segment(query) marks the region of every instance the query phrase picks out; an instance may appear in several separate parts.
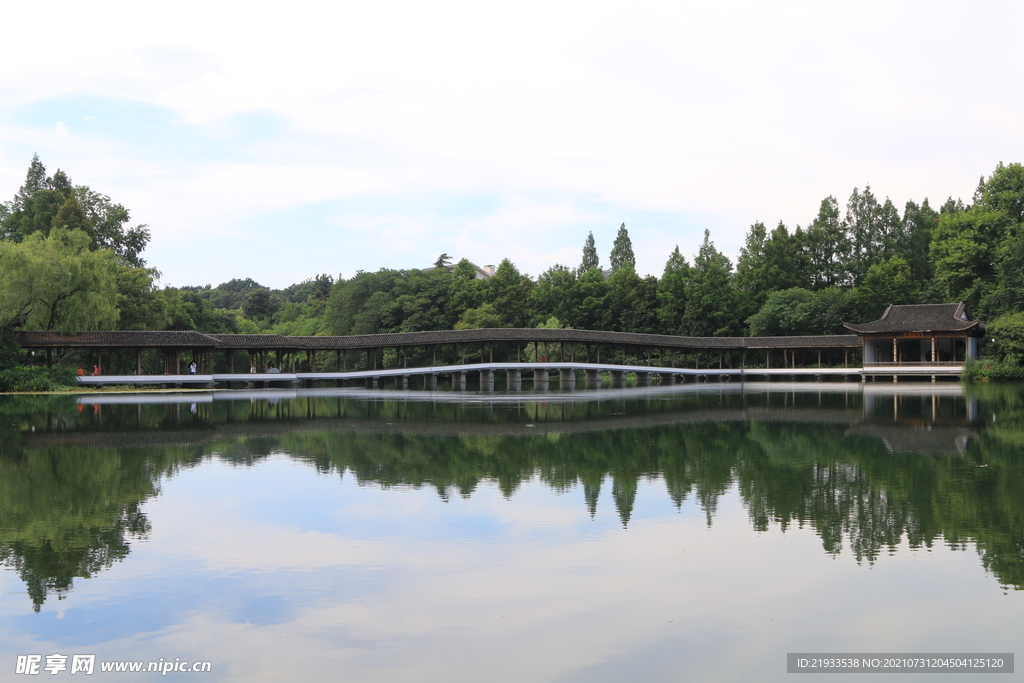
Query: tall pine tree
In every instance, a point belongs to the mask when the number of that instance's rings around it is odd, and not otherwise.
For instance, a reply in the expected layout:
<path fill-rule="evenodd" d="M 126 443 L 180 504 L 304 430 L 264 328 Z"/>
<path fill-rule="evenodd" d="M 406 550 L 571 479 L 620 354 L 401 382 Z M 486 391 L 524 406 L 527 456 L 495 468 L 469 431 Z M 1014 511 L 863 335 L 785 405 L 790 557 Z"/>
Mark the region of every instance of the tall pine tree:
<path fill-rule="evenodd" d="M 628 264 L 635 269 L 635 258 L 629 236 L 624 223 L 620 227 L 616 236 L 610 256 L 610 266 L 613 273 L 625 264 Z"/>
<path fill-rule="evenodd" d="M 592 231 L 588 235 L 583 248 L 583 255 L 580 270 L 580 274 L 585 273 L 593 268 L 600 269 L 599 257 L 596 249 L 595 242 Z"/>

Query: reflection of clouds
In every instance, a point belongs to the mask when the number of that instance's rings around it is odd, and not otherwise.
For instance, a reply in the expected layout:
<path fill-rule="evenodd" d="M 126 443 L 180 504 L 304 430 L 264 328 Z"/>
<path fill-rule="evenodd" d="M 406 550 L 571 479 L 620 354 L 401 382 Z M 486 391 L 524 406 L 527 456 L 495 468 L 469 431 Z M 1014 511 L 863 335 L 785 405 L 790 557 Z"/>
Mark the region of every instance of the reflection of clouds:
<path fill-rule="evenodd" d="M 1023 623 L 1018 596 L 1003 598 L 979 569 L 974 552 L 910 552 L 905 546 L 870 567 L 857 565 L 847 553 L 830 559 L 810 530 L 754 532 L 735 492 L 723 496 L 711 530 L 691 501 L 677 515 L 659 481 L 641 481 L 634 523 L 623 531 L 612 509 L 606 485 L 597 522 L 591 522 L 579 490 L 555 496 L 544 483 L 527 484 L 509 502 L 492 486 L 481 486 L 470 498 L 441 503 L 434 491 L 359 486 L 349 477 L 315 476 L 309 466 L 279 457 L 244 470 L 213 462 L 163 482 L 162 495 L 145 506 L 154 528 L 150 542 L 138 546 L 128 561 L 79 586 L 61 607 L 72 621 L 102 620 L 123 610 L 149 615 L 145 627 L 126 625 L 116 639 L 87 646 L 102 659 L 188 658 L 214 662 L 213 680 L 266 681 L 517 681 L 609 680 L 607 671 L 644 671 L 643 680 L 784 680 L 785 651 L 929 651 L 936 643 L 992 650 Z M 17 637 L 3 651 L 85 651 L 87 632 L 53 644 Z M 180 591 L 182 596 L 158 604 L 146 598 L 158 591 Z M 0 638 L 23 626 L 4 618 Z M 268 602 L 278 610 L 266 619 Z"/>

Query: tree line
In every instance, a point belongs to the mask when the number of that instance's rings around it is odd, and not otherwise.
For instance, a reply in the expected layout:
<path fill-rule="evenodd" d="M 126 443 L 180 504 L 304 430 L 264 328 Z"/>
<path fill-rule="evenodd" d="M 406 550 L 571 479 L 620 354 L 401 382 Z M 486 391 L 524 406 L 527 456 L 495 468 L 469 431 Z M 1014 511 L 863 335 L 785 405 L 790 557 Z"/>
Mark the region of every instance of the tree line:
<path fill-rule="evenodd" d="M 735 263 L 716 247 L 708 230 L 690 259 L 676 246 L 659 276 L 637 274 L 631 238 L 623 223 L 604 264 L 592 233 L 585 238 L 579 264 L 555 264 L 535 277 L 521 272 L 507 257 L 489 278 L 480 278 L 476 265 L 441 254 L 428 269 L 361 271 L 347 279 L 324 274 L 276 291 L 246 277 L 215 286 L 158 287 L 159 274 L 140 257 L 151 236 L 146 225 L 129 226 L 129 210 L 86 185 L 74 185 L 63 170 L 49 175 L 37 155 L 14 198 L 0 205 L 0 349 L 10 348 L 11 330 L 195 330 L 208 333 L 359 334 L 485 327 L 555 327 L 695 336 L 743 336 L 842 333 L 844 321 L 863 322 L 879 318 L 886 305 L 966 301 L 972 314 L 994 323 L 994 355 L 1016 365 L 1024 354 L 1024 165 L 1000 163 L 988 178 L 982 177 L 969 204 L 951 197 L 936 210 L 927 200 L 905 202 L 902 212 L 890 198 L 879 200 L 871 188 L 854 189 L 843 207 L 833 195 L 821 200 L 817 213 L 805 226 L 751 224 Z"/>

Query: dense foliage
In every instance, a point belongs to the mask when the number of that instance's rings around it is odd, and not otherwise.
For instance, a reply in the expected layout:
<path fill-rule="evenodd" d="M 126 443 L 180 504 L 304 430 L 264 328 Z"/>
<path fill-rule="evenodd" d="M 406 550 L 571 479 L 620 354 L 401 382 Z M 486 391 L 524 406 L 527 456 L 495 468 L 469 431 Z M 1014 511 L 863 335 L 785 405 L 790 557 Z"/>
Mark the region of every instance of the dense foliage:
<path fill-rule="evenodd" d="M 636 273 L 632 241 L 624 223 L 619 228 L 604 271 L 592 232 L 585 237 L 579 267 L 556 264 L 533 278 L 505 258 L 490 277 L 466 259 L 454 263 L 448 253 L 423 259 L 432 269 L 361 271 L 348 279 L 322 274 L 278 291 L 246 277 L 214 286 L 158 288 L 156 271 L 146 267 L 139 255 L 150 237 L 145 225 L 127 229 L 128 210 L 85 186 L 74 186 L 61 170 L 49 177 L 38 157 L 32 160 L 25 182 L 13 199 L 0 205 L 0 343 L 11 329 L 85 330 L 107 328 L 318 335 L 345 335 L 493 326 L 536 327 L 556 321 L 563 327 L 701 336 L 740 335 L 828 334 L 843 332 L 842 321 L 864 322 L 878 318 L 888 304 L 965 301 L 973 315 L 992 321 L 1024 310 L 1024 165 L 1000 163 L 990 177 L 982 179 L 969 205 L 950 198 L 937 211 L 927 200 L 905 202 L 902 213 L 891 199 L 879 200 L 870 187 L 854 189 L 843 208 L 835 197 L 825 197 L 806 227 L 752 223 L 735 263 L 717 249 L 708 230 L 689 261 L 677 245 L 659 278 Z M 1017 368 L 1024 354 L 1000 332 L 993 345 L 994 362 Z"/>

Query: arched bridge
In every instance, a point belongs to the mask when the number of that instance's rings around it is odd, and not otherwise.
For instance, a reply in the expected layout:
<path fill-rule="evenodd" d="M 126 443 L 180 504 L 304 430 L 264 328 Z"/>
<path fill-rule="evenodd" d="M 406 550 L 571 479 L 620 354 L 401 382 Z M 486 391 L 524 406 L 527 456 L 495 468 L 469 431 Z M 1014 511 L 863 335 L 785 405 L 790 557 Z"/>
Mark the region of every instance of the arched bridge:
<path fill-rule="evenodd" d="M 21 332 L 21 347 L 45 355 L 48 363 L 59 362 L 69 349 L 86 350 L 100 374 L 79 379 L 84 384 L 204 384 L 240 382 L 307 383 L 364 380 L 374 384 L 384 378 L 396 378 L 400 385 L 415 376 L 425 376 L 427 384 L 439 375 L 450 375 L 458 384 L 469 373 L 477 373 L 483 383 L 493 381 L 494 372 L 505 372 L 509 382 L 519 381 L 525 375 L 558 372 L 563 381 L 581 371 L 594 380 L 600 372 L 611 372 L 613 380 L 632 372 L 642 381 L 656 375 L 664 382 L 692 376 L 740 377 L 750 375 L 861 375 L 864 371 L 860 363 L 861 339 L 856 335 L 761 337 L 695 337 L 566 329 L 492 328 L 343 336 L 308 336 L 205 334 L 189 331 L 99 331 L 68 335 L 51 332 Z M 912 368 L 914 374 L 948 374 L 952 368 Z M 143 373 L 144 363 L 149 368 L 162 359 L 162 374 Z M 196 361 L 196 375 L 187 373 L 187 364 Z M 871 373 L 892 375 L 875 367 Z"/>

